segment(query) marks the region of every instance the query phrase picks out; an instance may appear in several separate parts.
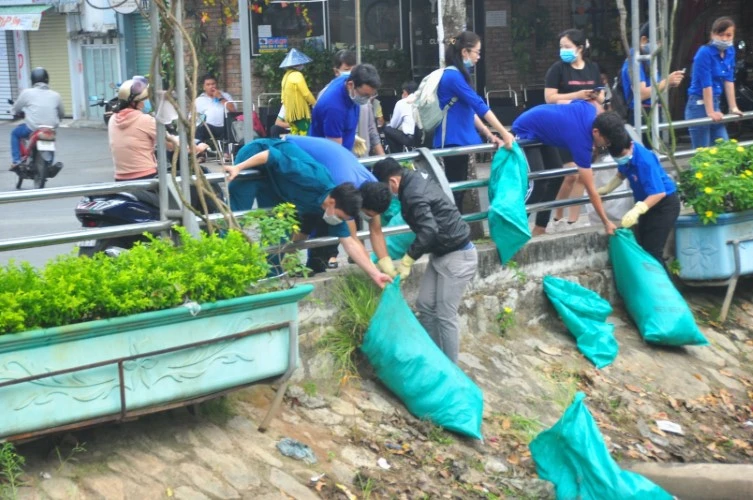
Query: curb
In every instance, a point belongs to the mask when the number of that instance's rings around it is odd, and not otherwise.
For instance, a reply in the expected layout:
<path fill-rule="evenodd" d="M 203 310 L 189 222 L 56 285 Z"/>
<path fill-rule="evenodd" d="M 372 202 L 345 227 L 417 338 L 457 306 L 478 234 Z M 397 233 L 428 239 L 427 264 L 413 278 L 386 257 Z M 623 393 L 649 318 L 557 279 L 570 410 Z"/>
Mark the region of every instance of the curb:
<path fill-rule="evenodd" d="M 749 499 L 753 498 L 753 465 L 743 464 L 680 464 L 636 463 L 625 467 L 629 470 L 643 475 L 669 492 L 683 500 L 738 500 Z"/>

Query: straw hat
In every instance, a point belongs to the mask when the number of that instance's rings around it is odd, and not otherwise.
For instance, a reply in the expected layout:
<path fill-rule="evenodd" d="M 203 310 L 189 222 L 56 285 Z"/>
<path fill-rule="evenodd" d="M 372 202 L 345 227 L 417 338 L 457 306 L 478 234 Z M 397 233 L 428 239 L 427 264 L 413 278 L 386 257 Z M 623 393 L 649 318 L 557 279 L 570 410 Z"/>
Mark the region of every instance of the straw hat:
<path fill-rule="evenodd" d="M 312 59 L 303 53 L 294 48 L 292 48 L 286 56 L 278 68 L 286 68 L 298 66 L 307 64 L 313 61 Z"/>

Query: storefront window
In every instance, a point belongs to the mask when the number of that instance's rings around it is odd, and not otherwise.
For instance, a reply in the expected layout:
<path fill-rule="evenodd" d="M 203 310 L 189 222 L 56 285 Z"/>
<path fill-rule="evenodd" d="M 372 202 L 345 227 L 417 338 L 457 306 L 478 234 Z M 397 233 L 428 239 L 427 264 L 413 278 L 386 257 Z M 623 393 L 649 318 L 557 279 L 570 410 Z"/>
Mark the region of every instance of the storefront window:
<path fill-rule="evenodd" d="M 364 48 L 380 50 L 397 49 L 401 48 L 401 0 L 361 0 L 361 43 Z M 329 0 L 329 8 L 331 45 L 335 48 L 351 48 L 355 46 L 355 0 Z"/>
<path fill-rule="evenodd" d="M 323 49 L 327 46 L 325 23 L 325 2 L 319 1 L 293 2 L 269 2 L 262 0 L 251 2 L 251 8 L 252 54 L 257 55 L 264 52 L 277 51 L 286 51 L 292 48 L 302 48 L 308 45 Z"/>

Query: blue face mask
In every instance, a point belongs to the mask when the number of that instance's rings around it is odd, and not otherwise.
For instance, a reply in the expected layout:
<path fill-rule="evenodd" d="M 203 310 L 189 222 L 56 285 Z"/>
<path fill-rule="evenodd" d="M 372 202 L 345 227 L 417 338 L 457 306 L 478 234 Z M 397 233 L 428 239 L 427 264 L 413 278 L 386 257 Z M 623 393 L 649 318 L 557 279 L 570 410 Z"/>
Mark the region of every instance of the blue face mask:
<path fill-rule="evenodd" d="M 463 61 L 465 68 L 469 69 L 473 68 L 474 64 L 473 63 L 470 59 L 464 59 Z"/>
<path fill-rule="evenodd" d="M 146 114 L 147 114 L 151 113 L 152 109 L 151 101 L 148 99 L 147 98 L 144 102 L 144 107 L 143 105 L 142 112 Z"/>
<path fill-rule="evenodd" d="M 560 57 L 562 61 L 566 63 L 570 63 L 574 62 L 577 58 L 577 54 L 575 49 L 571 49 L 561 48 L 560 51 Z"/>
<path fill-rule="evenodd" d="M 714 47 L 721 51 L 732 47 L 733 43 L 718 39 L 712 39 L 711 44 Z"/>
<path fill-rule="evenodd" d="M 632 158 L 632 154 L 630 154 L 620 157 L 614 158 L 615 162 L 620 166 L 624 166 L 626 165 L 630 162 Z"/>

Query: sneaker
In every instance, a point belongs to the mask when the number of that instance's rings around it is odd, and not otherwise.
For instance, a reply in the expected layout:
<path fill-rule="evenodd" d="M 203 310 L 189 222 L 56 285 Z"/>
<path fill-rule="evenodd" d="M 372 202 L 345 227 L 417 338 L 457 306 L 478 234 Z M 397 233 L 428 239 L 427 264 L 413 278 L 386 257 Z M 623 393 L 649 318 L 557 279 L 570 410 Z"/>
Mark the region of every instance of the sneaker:
<path fill-rule="evenodd" d="M 567 229 L 567 219 L 563 217 L 562 219 L 556 220 L 552 218 L 546 228 L 546 234 L 554 234 L 559 233 Z"/>

